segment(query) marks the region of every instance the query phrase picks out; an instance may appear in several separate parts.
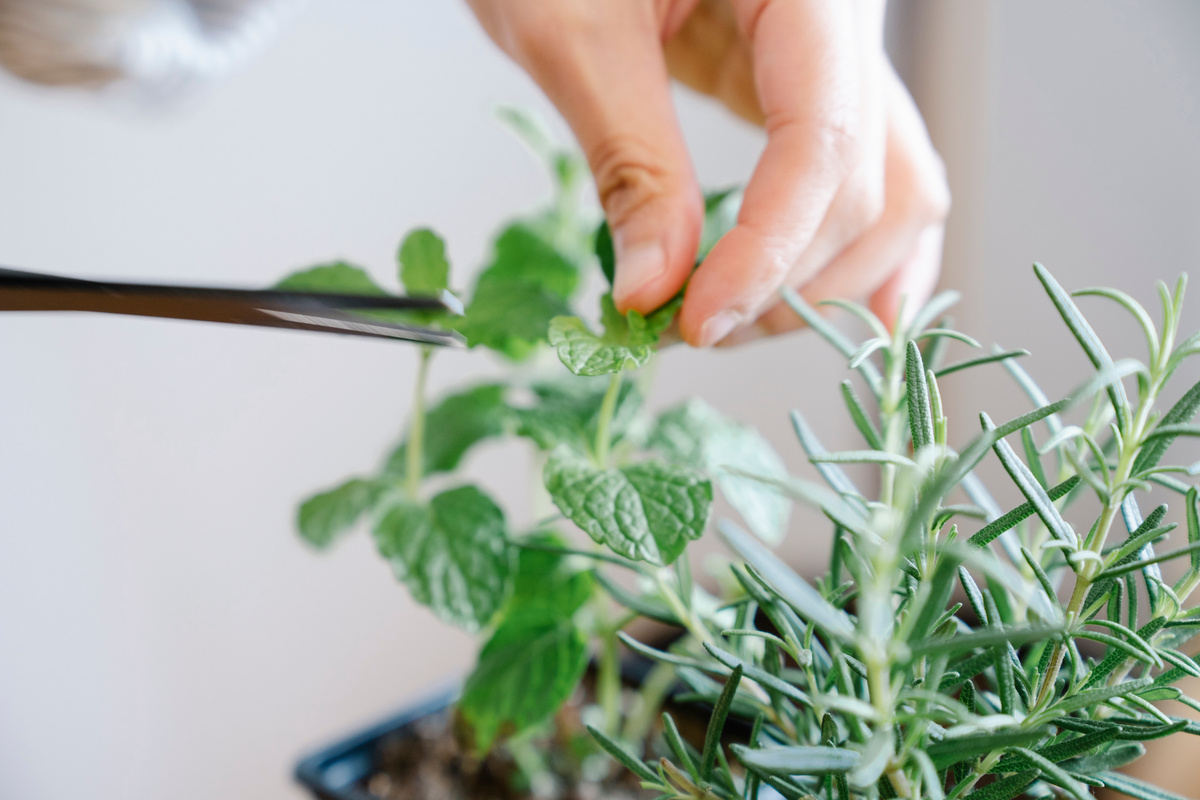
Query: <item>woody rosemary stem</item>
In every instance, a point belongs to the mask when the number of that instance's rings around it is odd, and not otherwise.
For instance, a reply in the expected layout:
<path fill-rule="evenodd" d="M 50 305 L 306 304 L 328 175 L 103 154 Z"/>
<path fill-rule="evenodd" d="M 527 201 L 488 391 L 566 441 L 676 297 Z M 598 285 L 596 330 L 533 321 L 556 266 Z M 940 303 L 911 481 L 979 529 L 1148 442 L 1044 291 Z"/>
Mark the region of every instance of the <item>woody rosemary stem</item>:
<path fill-rule="evenodd" d="M 1111 493 L 1099 519 L 1094 537 L 1085 543 L 1089 551 L 1098 555 L 1102 553 L 1110 530 L 1123 501 L 1122 488 L 1130 478 L 1150 417 L 1150 412 L 1156 399 L 1159 381 L 1153 380 L 1152 385 L 1123 441 L 1118 463 L 1111 484 Z M 1095 576 L 1100 570 L 1100 564 L 1089 561 L 1082 564 L 1076 576 L 1075 585 L 1066 611 L 1065 624 L 1069 633 L 1077 620 Z M 1048 666 L 1034 703 L 1034 709 L 1040 708 L 1053 697 L 1054 687 L 1066 653 L 1066 640 L 1059 640 L 1054 646 Z"/>
<path fill-rule="evenodd" d="M 622 381 L 621 375 L 618 371 L 612 375 L 600 409 L 594 446 L 594 454 L 597 465 L 602 469 L 607 469 L 610 447 L 610 430 Z"/>
<path fill-rule="evenodd" d="M 423 474 L 423 445 L 425 421 L 425 392 L 429 363 L 432 357 L 432 348 L 422 346 L 420 350 L 418 369 L 415 383 L 411 422 L 406 451 L 406 464 L 405 485 L 406 493 L 412 501 L 417 499 Z"/>

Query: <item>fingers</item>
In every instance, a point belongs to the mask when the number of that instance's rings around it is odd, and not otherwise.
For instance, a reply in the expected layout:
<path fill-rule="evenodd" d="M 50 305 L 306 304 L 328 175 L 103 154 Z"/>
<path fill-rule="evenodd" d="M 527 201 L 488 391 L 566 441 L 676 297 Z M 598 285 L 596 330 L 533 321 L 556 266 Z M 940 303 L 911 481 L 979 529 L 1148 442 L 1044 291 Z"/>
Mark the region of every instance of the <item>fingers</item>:
<path fill-rule="evenodd" d="M 885 180 L 885 208 L 878 222 L 837 256 L 824 270 L 798 288 L 813 303 L 832 298 L 870 299 L 870 307 L 889 327 L 895 323 L 902 297 L 908 314 L 920 306 L 930 295 L 939 273 L 944 225 L 950 202 L 943 168 L 908 93 L 890 70 L 887 84 L 888 129 Z M 802 327 L 802 321 L 781 301 L 768 310 L 754 325 L 735 332 L 722 344 L 733 344 Z"/>
<path fill-rule="evenodd" d="M 564 116 L 577 137 L 595 177 L 598 194 L 612 231 L 616 260 L 614 299 L 619 309 L 650 312 L 674 296 L 692 272 L 703 219 L 703 201 L 674 112 L 660 34 L 661 26 L 654 4 L 639 0 L 559 0 L 555 2 L 499 3 L 476 0 L 472 5 L 491 35 L 533 77 Z"/>
<path fill-rule="evenodd" d="M 856 155 L 859 118 L 858 45 L 849 4 L 804 0 L 735 0 L 739 26 L 753 49 L 759 97 L 766 120 L 768 143 L 745 193 L 737 226 L 720 241 L 692 279 L 680 318 L 681 335 L 693 345 L 708 346 L 720 340 L 736 327 L 753 319 L 790 273 L 798 258 L 812 243 L 845 179 L 851 174 Z"/>

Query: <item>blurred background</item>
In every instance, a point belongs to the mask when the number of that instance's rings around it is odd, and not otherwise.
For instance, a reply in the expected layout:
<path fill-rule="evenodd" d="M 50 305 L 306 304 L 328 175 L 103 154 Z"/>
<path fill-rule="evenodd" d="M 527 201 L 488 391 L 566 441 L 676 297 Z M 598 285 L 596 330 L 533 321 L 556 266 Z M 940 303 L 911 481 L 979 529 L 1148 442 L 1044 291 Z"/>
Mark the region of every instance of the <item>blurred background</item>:
<path fill-rule="evenodd" d="M 473 643 L 412 603 L 361 534 L 322 556 L 302 546 L 292 531 L 293 506 L 306 493 L 375 466 L 398 433 L 407 408 L 416 350 L 391 343 L 178 322 L 80 316 L 4 315 L 0 317 L 0 798 L 44 799 L 300 798 L 288 775 L 297 755 L 377 717 L 471 665 Z M 529 105 L 563 128 L 534 85 L 489 44 L 461 3 L 326 1 L 304 5 L 269 49 L 223 83 L 164 107 L 28 86 L 0 74 L 0 264 L 39 271 L 151 281 L 263 286 L 295 268 L 340 257 L 361 263 L 394 287 L 394 246 L 409 227 L 430 224 L 446 236 L 460 286 L 485 257 L 485 240 L 503 219 L 546 198 L 550 187 L 541 169 L 489 116 L 496 102 Z M 1171 278 L 1200 260 L 1200 3 L 1105 0 L 892 0 L 890 45 L 947 163 L 954 197 L 943 284 L 965 292 L 956 321 L 977 339 L 1035 351 L 1025 364 L 1052 394 L 1076 383 L 1089 368 L 1038 289 L 1028 265 L 1041 260 L 1068 288 L 1109 283 L 1151 303 L 1154 278 Z M 656 406 L 693 394 L 766 432 L 796 472 L 805 469 L 785 415 L 794 406 L 821 420 L 830 444 L 850 444 L 836 394 L 844 365 L 812 337 L 796 335 L 726 353 L 671 351 L 661 361 Z M 677 104 L 701 180 L 712 187 L 745 181 L 763 144 L 763 136 L 682 89 Z M 981 407 L 1000 419 L 1025 407 L 998 369 L 991 378 L 945 382 L 964 437 Z M 522 450 L 490 447 L 470 467 L 519 520 L 527 514 Z M 450 354 L 434 365 L 434 391 L 491 368 L 486 356 Z M 795 522 L 793 550 L 824 549 L 827 533 Z M 1096 307 L 1101 335 L 1129 336 L 1133 325 Z M 1196 378 L 1195 369 L 1178 379 L 1177 394 Z"/>

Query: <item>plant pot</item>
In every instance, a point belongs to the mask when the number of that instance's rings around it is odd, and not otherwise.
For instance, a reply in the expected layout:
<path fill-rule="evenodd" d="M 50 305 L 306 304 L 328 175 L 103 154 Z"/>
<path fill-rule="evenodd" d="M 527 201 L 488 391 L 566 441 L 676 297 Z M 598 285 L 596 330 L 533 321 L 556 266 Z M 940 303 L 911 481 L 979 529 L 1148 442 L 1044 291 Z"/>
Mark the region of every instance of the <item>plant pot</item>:
<path fill-rule="evenodd" d="M 370 777 L 379 772 L 384 760 L 387 744 L 417 736 L 419 726 L 449 711 L 458 696 L 460 687 L 455 684 L 436 690 L 432 690 L 421 699 L 406 706 L 394 714 L 302 758 L 292 772 L 295 780 L 309 790 L 319 800 L 378 800 L 377 796 L 365 790 L 362 785 Z M 628 654 L 621 664 L 621 677 L 625 686 L 635 688 L 640 685 L 654 664 L 650 660 L 634 654 Z M 684 707 L 668 703 L 673 712 L 684 715 L 702 733 L 708 709 L 694 704 Z M 593 664 L 588 676 L 595 674 Z"/>
<path fill-rule="evenodd" d="M 379 769 L 381 754 L 380 745 L 384 740 L 409 735 L 420 720 L 446 711 L 453 703 L 458 693 L 457 686 L 433 692 L 392 715 L 341 740 L 331 744 L 303 758 L 294 769 L 294 778 L 320 800 L 377 800 L 361 787 L 362 783 Z"/>

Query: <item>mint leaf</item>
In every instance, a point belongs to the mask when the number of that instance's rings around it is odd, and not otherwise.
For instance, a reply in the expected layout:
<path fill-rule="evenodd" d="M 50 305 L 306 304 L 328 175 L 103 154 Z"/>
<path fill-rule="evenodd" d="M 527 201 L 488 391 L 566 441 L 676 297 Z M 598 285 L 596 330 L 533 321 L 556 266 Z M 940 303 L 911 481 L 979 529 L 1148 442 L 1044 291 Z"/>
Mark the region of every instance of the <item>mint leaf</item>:
<path fill-rule="evenodd" d="M 712 491 L 711 483 L 691 468 L 651 461 L 613 469 L 601 469 L 563 445 L 549 456 L 543 475 L 545 485 L 557 508 L 596 541 L 633 560 L 642 560 L 661 565 L 671 563 L 682 553 L 688 542 L 701 536 L 711 513 Z"/>
<path fill-rule="evenodd" d="M 385 291 L 377 285 L 367 272 L 360 267 L 340 261 L 309 268 L 292 273 L 277 283 L 273 288 L 280 290 L 330 293 L 372 295 L 387 295 Z"/>
<path fill-rule="evenodd" d="M 507 226 L 496 238 L 492 262 L 479 276 L 465 320 L 459 322 L 457 328 L 467 339 L 470 346 L 484 346 L 518 360 L 527 356 L 539 342 L 545 341 L 551 320 L 570 311 L 566 301 L 578 289 L 579 275 L 577 268 L 540 232 L 524 221 Z"/>
<path fill-rule="evenodd" d="M 466 337 L 469 347 L 485 346 L 518 361 L 531 353 L 538 343 L 545 340 L 552 320 L 571 311 L 563 300 L 536 284 L 519 282 L 496 281 L 488 283 L 481 282 L 463 319 L 456 320 L 455 328 Z"/>
<path fill-rule="evenodd" d="M 513 593 L 496 632 L 482 650 L 476 668 L 467 680 L 458 709 L 474 731 L 477 748 L 487 750 L 499 733 L 515 734 L 539 723 L 557 711 L 578 684 L 586 666 L 586 638 L 573 621 L 574 615 L 593 594 L 592 572 L 572 569 L 568 559 L 556 553 L 522 548 L 519 557 Z M 549 531 L 528 537 L 534 543 L 562 546 L 562 540 Z"/>
<path fill-rule="evenodd" d="M 407 585 L 415 600 L 428 606 L 441 618 L 473 632 L 486 626 L 505 602 L 509 593 L 513 556 L 506 534 L 503 512 L 489 497 L 474 486 L 464 486 L 436 495 L 428 505 L 399 501 L 376 520 L 374 535 L 379 552 L 391 565 L 396 576 Z"/>
<path fill-rule="evenodd" d="M 729 473 L 730 469 L 785 481 L 788 476 L 786 466 L 768 442 L 753 428 L 736 423 L 698 399 L 693 399 L 665 411 L 659 417 L 648 443 L 672 463 L 691 466 L 711 474 L 721 492 L 759 538 L 771 543 L 779 542 L 785 533 L 791 509 L 791 502 L 770 485 Z"/>
<path fill-rule="evenodd" d="M 303 502 L 298 510 L 297 524 L 301 536 L 312 545 L 320 549 L 328 547 L 341 535 L 348 531 L 362 515 L 373 509 L 386 490 L 386 486 L 378 481 L 355 478 L 332 489 L 314 495 Z"/>
<path fill-rule="evenodd" d="M 651 315 L 651 322 L 634 310 L 622 315 L 616 311 L 610 293 L 601 299 L 604 334 L 594 334 L 580 318 L 572 316 L 560 316 L 550 321 L 549 342 L 556 347 L 560 360 L 576 375 L 595 376 L 619 372 L 625 369 L 641 367 L 650 359 L 660 334 L 671 322 L 658 312 Z"/>
<path fill-rule="evenodd" d="M 511 409 L 517 423 L 517 434 L 532 439 L 540 449 L 548 451 L 561 444 L 566 444 L 581 454 L 589 452 L 595 441 L 601 404 L 608 385 L 607 379 L 583 380 L 573 378 L 567 381 L 533 384 L 534 403 L 530 406 Z M 625 382 L 621 387 L 613 417 L 609 427 L 611 440 L 615 444 L 628 435 L 642 405 L 642 397 L 633 382 Z"/>
<path fill-rule="evenodd" d="M 587 641 L 583 632 L 568 622 L 529 624 L 517 621 L 502 624 L 481 650 L 476 667 L 466 682 L 457 708 L 473 730 L 477 752 L 485 752 L 500 734 L 510 735 L 518 733 L 541 722 L 558 710 L 579 683 L 587 664 Z"/>
<path fill-rule="evenodd" d="M 524 223 L 516 223 L 505 228 L 495 242 L 495 251 L 492 263 L 480 277 L 476 292 L 487 289 L 491 284 L 516 282 L 534 284 L 559 299 L 568 300 L 578 288 L 580 276 L 578 269 L 538 232 Z"/>
<path fill-rule="evenodd" d="M 418 295 L 435 295 L 448 288 L 449 278 L 449 264 L 445 254 L 445 245 L 443 240 L 430 229 L 423 228 L 411 231 L 402 242 L 398 252 L 398 256 L 400 280 L 409 294 Z"/>
<path fill-rule="evenodd" d="M 501 625 L 507 625 L 518 619 L 527 625 L 569 620 L 591 597 L 594 587 L 592 570 L 582 570 L 572 567 L 571 559 L 558 553 L 522 547 L 519 552 L 518 565 L 511 598 L 503 614 Z M 564 547 L 568 544 L 553 531 L 541 531 L 528 536 L 523 542 L 552 547 Z"/>
<path fill-rule="evenodd" d="M 505 398 L 507 388 L 501 384 L 483 384 L 445 397 L 426 414 L 423 450 L 423 474 L 454 471 L 468 450 L 483 440 L 503 434 L 510 415 Z M 407 468 L 407 439 L 391 453 L 384 467 L 384 474 L 403 475 Z"/>

